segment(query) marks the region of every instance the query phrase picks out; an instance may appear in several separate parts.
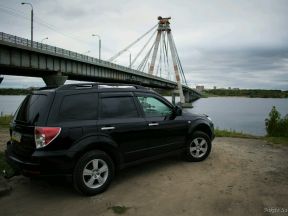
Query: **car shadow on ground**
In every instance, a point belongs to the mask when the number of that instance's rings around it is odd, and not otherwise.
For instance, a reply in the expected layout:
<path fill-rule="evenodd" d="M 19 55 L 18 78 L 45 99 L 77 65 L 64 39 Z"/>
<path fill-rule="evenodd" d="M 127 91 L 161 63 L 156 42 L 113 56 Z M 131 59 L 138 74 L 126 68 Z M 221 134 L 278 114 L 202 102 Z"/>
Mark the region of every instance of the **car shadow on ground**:
<path fill-rule="evenodd" d="M 70 177 L 59 177 L 61 176 L 53 177 L 31 177 L 15 176 L 8 180 L 9 184 L 12 188 L 11 194 L 18 190 L 23 190 L 28 193 L 38 194 L 40 195 L 43 193 L 49 194 L 56 197 L 69 196 L 73 196 L 77 197 L 82 195 L 77 192 L 73 187 L 72 178 Z M 112 182 L 112 185 L 108 189 L 112 193 L 113 188 L 120 184 L 122 184 L 136 178 L 151 174 L 152 173 L 157 173 L 162 171 L 168 169 L 176 164 L 186 163 L 180 158 L 179 154 L 171 156 L 156 160 L 147 162 L 137 165 L 126 168 L 117 172 Z"/>

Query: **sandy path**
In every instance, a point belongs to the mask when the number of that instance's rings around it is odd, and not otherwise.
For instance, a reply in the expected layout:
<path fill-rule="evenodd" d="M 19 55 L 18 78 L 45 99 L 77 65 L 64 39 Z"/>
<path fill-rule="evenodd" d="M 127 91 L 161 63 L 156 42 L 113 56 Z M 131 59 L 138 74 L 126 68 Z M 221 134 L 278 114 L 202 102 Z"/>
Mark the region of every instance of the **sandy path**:
<path fill-rule="evenodd" d="M 144 164 L 124 170 L 117 176 L 109 189 L 105 193 L 92 197 L 84 197 L 75 193 L 71 186 L 64 181 L 31 180 L 23 177 L 14 177 L 9 181 L 13 189 L 10 195 L 0 198 L 1 215 L 82 215 L 116 215 L 109 207 L 118 205 L 130 207 L 124 214 L 133 216 L 144 215 L 163 215 L 167 216 L 182 215 L 268 215 L 269 208 L 280 208 L 287 213 L 281 213 L 272 215 L 288 215 L 288 151 L 288 146 L 272 146 L 261 140 L 228 138 L 217 138 L 214 142 L 212 154 L 206 161 L 198 163 L 190 163 L 182 161 L 179 157 L 172 157 Z"/>

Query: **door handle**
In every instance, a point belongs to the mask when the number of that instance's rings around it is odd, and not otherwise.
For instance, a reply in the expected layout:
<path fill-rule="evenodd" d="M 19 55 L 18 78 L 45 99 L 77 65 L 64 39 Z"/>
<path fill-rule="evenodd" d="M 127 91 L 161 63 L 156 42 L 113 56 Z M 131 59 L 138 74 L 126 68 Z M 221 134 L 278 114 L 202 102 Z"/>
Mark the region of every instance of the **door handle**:
<path fill-rule="evenodd" d="M 160 124 L 158 123 L 149 123 L 148 126 L 158 126 Z"/>
<path fill-rule="evenodd" d="M 114 130 L 116 128 L 114 127 L 102 127 L 101 130 Z"/>

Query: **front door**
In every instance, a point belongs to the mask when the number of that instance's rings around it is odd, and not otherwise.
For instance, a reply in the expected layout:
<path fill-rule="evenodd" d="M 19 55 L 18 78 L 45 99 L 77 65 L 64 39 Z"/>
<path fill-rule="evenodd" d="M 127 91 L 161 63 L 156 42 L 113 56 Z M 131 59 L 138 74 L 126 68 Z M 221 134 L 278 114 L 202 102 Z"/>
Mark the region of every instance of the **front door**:
<path fill-rule="evenodd" d="M 185 144 L 188 127 L 188 122 L 181 117 L 183 116 L 173 116 L 173 109 L 172 105 L 162 98 L 155 94 L 137 93 L 137 98 L 141 108 L 144 114 L 146 122 L 149 128 L 149 141 L 150 139 L 149 147 L 153 150 L 153 154 L 163 153 L 182 148 Z"/>

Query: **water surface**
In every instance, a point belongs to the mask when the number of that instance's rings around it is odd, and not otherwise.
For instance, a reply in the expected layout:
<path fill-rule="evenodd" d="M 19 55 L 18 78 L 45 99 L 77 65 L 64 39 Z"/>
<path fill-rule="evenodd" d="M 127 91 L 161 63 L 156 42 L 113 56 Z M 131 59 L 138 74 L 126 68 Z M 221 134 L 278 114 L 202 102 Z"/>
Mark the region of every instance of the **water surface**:
<path fill-rule="evenodd" d="M 266 135 L 265 126 L 265 119 L 268 115 L 272 108 L 272 106 L 276 106 L 277 110 L 284 116 L 284 115 L 288 114 L 288 99 L 260 98 L 224 97 L 212 97 L 210 98 L 202 98 L 198 100 L 193 103 L 193 108 L 186 109 L 186 111 L 194 113 L 203 113 L 209 115 L 213 120 L 215 126 L 221 129 L 229 129 L 239 131 L 256 135 Z M 20 104 L 25 97 L 25 96 L 0 96 L 0 114 L 14 114 Z M 171 101 L 171 97 L 166 97 L 167 99 Z M 177 97 L 175 101 L 180 100 Z"/>

